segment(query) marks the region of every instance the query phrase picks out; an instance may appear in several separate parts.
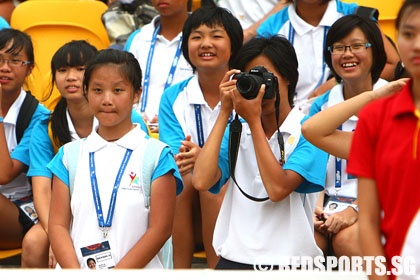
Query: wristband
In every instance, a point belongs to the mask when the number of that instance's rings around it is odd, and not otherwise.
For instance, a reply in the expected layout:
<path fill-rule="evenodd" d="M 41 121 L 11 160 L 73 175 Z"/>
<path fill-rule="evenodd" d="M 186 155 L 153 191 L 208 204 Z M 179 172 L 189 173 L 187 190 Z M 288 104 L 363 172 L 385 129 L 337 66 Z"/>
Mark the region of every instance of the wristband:
<path fill-rule="evenodd" d="M 3 123 L 4 121 L 4 117 L 0 116 L 0 123 Z"/>

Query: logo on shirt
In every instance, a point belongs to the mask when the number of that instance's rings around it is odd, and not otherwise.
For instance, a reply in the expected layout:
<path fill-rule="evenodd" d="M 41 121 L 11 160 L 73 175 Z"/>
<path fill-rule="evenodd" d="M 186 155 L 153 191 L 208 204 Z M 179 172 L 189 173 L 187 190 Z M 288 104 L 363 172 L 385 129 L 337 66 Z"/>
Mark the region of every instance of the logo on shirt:
<path fill-rule="evenodd" d="M 140 180 L 140 179 L 135 172 L 131 171 L 129 175 L 130 179 L 130 183 L 128 188 L 133 190 L 137 190 L 141 189 Z"/>

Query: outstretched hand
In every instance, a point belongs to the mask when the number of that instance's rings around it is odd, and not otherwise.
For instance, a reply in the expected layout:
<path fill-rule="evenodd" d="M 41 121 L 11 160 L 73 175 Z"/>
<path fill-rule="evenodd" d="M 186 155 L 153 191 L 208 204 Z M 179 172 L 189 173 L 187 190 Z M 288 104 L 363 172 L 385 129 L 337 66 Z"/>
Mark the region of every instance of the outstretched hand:
<path fill-rule="evenodd" d="M 384 97 L 389 96 L 401 90 L 406 84 L 409 80 L 409 78 L 401 78 L 401 79 L 390 82 L 387 84 L 377 89 L 372 92 L 374 100 L 375 99 L 376 99 Z"/>

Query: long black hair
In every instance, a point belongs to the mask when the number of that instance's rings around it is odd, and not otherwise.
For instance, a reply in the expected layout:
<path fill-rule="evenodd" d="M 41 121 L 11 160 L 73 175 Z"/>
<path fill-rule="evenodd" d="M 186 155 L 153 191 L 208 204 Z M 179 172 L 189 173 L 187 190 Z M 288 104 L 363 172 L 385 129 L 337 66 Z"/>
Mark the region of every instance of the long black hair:
<path fill-rule="evenodd" d="M 63 67 L 71 67 L 86 66 L 91 58 L 92 58 L 97 51 L 96 47 L 83 40 L 76 40 L 69 42 L 59 48 L 53 56 L 51 62 L 51 87 L 49 97 L 52 93 L 57 70 Z M 58 147 L 72 141 L 67 119 L 67 102 L 65 98 L 61 97 L 54 109 L 50 121 L 54 144 Z"/>

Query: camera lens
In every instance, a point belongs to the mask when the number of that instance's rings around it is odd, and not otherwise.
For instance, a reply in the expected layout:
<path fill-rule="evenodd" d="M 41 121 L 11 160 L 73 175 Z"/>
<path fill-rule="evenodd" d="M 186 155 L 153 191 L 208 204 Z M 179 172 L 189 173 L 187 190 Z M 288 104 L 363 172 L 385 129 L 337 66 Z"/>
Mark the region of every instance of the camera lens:
<path fill-rule="evenodd" d="M 254 75 L 245 74 L 240 77 L 237 80 L 236 86 L 238 90 L 244 98 L 249 99 L 254 99 L 258 94 L 258 92 L 263 82 L 262 78 L 259 77 Z"/>

